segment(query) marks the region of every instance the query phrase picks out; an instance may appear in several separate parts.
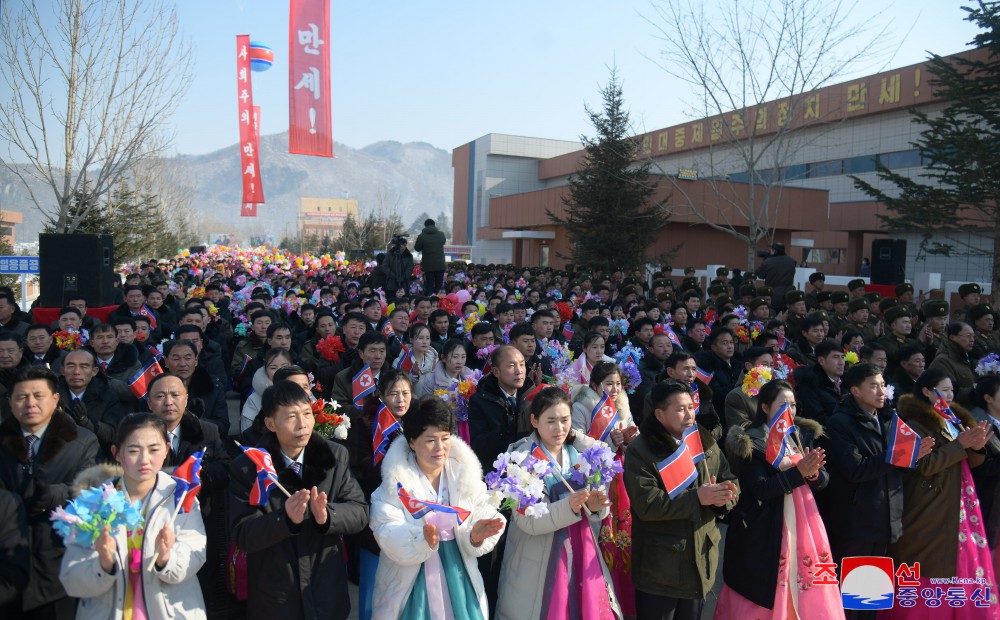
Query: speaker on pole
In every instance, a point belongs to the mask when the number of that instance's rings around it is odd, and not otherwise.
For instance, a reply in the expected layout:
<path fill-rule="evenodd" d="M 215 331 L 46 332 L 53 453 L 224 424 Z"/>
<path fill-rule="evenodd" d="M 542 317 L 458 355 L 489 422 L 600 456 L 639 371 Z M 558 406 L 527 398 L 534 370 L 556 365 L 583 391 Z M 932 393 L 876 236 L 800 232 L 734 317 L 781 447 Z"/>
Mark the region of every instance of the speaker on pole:
<path fill-rule="evenodd" d="M 872 241 L 871 272 L 871 284 L 900 284 L 905 282 L 906 241 L 899 239 L 877 239 Z"/>
<path fill-rule="evenodd" d="M 63 307 L 71 296 L 84 296 L 90 308 L 114 304 L 114 290 L 113 283 L 115 263 L 113 237 L 109 235 L 81 234 L 39 234 L 40 303 L 42 307 Z"/>

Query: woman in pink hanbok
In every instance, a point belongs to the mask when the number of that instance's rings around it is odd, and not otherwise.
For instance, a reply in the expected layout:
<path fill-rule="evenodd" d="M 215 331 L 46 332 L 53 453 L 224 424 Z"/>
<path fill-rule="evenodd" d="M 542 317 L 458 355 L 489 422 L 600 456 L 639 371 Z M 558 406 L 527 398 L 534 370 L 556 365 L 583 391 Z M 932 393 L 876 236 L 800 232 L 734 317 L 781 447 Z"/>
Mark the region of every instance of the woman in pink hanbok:
<path fill-rule="evenodd" d="M 833 562 L 824 524 L 816 507 L 812 489 L 823 489 L 828 482 L 823 449 L 812 449 L 814 439 L 822 435 L 822 427 L 813 420 L 795 417 L 796 432 L 786 440 L 784 453 L 777 453 L 774 466 L 767 455 L 769 422 L 786 404 L 791 415 L 795 414 L 796 402 L 792 386 L 784 381 L 772 380 L 760 388 L 756 418 L 749 428 L 733 427 L 727 436 L 726 453 L 730 466 L 738 476 L 741 490 L 739 502 L 730 517 L 726 540 L 723 565 L 724 586 L 715 612 L 715 619 L 778 620 L 801 618 L 809 620 L 841 620 L 845 617 L 839 588 L 835 585 L 814 584 L 819 564 Z"/>

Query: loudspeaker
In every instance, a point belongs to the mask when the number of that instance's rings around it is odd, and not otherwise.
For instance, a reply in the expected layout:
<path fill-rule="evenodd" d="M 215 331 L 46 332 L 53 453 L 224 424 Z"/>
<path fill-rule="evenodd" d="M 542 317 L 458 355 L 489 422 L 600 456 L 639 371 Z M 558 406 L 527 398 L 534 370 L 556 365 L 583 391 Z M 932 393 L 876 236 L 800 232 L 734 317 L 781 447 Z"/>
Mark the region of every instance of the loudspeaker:
<path fill-rule="evenodd" d="M 190 254 L 196 254 L 205 252 L 207 248 L 205 245 L 200 245 L 196 246 L 190 246 L 189 249 Z"/>
<path fill-rule="evenodd" d="M 900 284 L 905 282 L 906 241 L 899 239 L 877 239 L 872 241 L 871 272 L 871 284 Z"/>
<path fill-rule="evenodd" d="M 115 276 L 114 245 L 112 235 L 76 234 L 39 234 L 40 299 L 41 307 L 63 307 L 70 296 L 81 295 L 86 298 L 89 307 L 111 306 L 114 302 L 113 280 Z"/>

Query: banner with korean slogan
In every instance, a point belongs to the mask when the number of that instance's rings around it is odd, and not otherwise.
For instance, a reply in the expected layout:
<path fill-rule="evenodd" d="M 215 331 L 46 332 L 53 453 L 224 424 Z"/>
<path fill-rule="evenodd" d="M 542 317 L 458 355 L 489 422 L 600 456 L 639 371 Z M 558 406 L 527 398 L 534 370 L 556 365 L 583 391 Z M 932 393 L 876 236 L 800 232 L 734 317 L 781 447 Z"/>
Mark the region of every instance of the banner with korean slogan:
<path fill-rule="evenodd" d="M 253 141 L 253 149 L 258 157 L 257 167 L 259 172 L 260 133 L 260 106 L 253 105 L 252 109 Z M 243 203 L 241 210 L 241 217 L 256 217 L 258 204 L 254 203 Z"/>
<path fill-rule="evenodd" d="M 254 135 L 252 83 L 249 52 L 250 43 L 249 35 L 237 35 L 237 75 L 238 109 L 242 186 L 242 201 L 244 205 L 251 203 L 257 204 L 265 202 L 259 171 L 259 161 L 257 144 Z"/>
<path fill-rule="evenodd" d="M 290 0 L 289 41 L 289 152 L 308 155 L 333 157 L 330 69 L 330 0 Z"/>

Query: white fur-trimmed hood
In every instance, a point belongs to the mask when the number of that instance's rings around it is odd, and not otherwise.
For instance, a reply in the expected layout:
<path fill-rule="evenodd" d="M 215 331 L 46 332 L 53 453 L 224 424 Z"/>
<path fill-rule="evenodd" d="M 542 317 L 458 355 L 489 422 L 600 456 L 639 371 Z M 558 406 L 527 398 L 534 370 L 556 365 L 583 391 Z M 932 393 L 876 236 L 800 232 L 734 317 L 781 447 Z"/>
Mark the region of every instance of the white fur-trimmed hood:
<path fill-rule="evenodd" d="M 449 484 L 457 484 L 457 488 L 450 486 L 453 492 L 463 497 L 476 497 L 485 491 L 482 469 L 478 459 L 469 446 L 456 435 L 452 435 L 448 460 Z M 397 482 L 412 491 L 419 483 L 420 470 L 409 456 L 413 453 L 404 437 L 400 434 L 391 444 L 383 461 L 381 469 L 383 484 L 389 484 L 394 490 Z"/>

